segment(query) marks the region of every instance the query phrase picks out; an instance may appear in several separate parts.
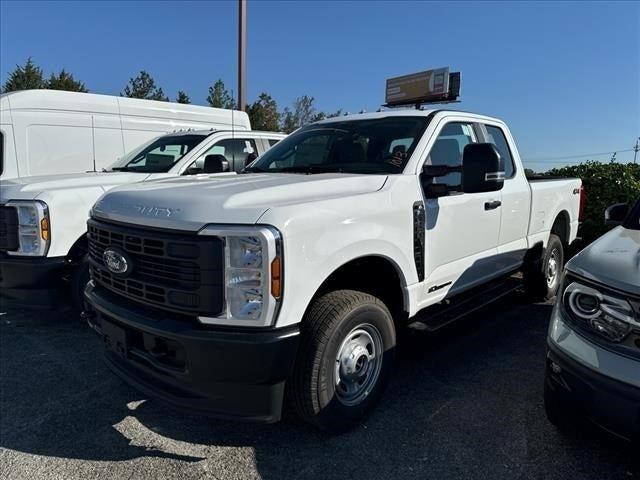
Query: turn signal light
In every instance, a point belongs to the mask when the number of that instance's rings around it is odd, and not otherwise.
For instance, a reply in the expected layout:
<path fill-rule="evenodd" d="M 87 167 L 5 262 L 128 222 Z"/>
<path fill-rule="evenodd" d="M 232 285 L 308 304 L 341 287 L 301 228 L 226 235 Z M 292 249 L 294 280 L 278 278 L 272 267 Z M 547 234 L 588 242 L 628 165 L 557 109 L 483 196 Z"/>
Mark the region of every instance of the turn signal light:
<path fill-rule="evenodd" d="M 282 291 L 281 261 L 280 257 L 275 257 L 271 263 L 271 293 L 274 298 L 279 299 L 281 295 Z"/>
<path fill-rule="evenodd" d="M 40 227 L 41 235 L 42 239 L 46 241 L 49 240 L 49 222 L 48 218 L 42 218 L 40 222 Z"/>

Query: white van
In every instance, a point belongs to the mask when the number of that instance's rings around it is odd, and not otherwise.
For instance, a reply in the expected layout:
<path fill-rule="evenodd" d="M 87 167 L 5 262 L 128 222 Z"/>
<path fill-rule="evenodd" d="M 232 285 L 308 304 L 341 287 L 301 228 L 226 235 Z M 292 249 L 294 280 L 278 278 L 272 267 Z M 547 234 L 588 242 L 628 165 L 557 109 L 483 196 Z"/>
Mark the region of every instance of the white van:
<path fill-rule="evenodd" d="M 230 130 L 250 130 L 250 120 L 245 112 L 182 104 L 94 94 L 49 90 L 29 90 L 0 94 L 0 178 L 5 179 L 38 175 L 73 173 L 100 170 L 113 164 L 115 160 L 153 138 L 162 134 L 178 130 L 197 129 Z"/>

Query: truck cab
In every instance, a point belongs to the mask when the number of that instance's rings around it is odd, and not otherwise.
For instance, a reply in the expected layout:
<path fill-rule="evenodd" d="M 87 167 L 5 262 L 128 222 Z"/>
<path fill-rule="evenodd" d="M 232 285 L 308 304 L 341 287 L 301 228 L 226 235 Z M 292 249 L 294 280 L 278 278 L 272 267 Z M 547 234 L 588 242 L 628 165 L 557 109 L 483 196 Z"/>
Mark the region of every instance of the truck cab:
<path fill-rule="evenodd" d="M 528 183 L 513 137 L 504 121 L 482 115 L 446 110 L 389 110 L 335 118 L 305 126 L 279 143 L 237 175 L 184 177 L 126 186 L 109 191 L 94 205 L 88 225 L 91 279 L 85 293 L 88 323 L 105 339 L 107 364 L 118 374 L 154 398 L 211 415 L 272 422 L 280 418 L 285 388 L 299 417 L 325 430 L 340 431 L 355 425 L 375 406 L 393 370 L 397 329 L 418 323 L 433 331 L 448 322 L 442 315 L 443 305 L 460 306 L 479 290 L 496 299 L 506 291 L 502 280 L 522 270 L 527 290 L 536 298 L 552 298 L 559 285 L 564 248 L 576 238 L 582 188 L 579 178 Z"/>

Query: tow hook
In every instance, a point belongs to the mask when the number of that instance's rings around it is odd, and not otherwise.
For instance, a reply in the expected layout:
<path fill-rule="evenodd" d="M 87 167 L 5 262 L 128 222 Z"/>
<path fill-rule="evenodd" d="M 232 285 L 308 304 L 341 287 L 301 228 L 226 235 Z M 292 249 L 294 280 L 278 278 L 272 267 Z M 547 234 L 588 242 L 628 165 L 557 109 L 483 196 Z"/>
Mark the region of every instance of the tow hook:
<path fill-rule="evenodd" d="M 93 326 L 95 325 L 93 321 L 96 317 L 96 313 L 94 311 L 90 310 L 84 310 L 80 313 L 80 317 L 81 321 L 87 322 L 92 328 L 96 328 Z"/>

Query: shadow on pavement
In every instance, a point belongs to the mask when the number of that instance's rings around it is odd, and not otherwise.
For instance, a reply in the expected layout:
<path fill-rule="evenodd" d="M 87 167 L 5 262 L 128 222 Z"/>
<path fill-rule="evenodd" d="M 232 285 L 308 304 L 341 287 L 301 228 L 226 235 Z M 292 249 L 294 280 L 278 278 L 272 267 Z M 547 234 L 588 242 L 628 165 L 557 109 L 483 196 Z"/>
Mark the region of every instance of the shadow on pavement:
<path fill-rule="evenodd" d="M 125 461 L 146 457 L 168 459 L 180 463 L 211 462 L 207 470 L 215 472 L 232 454 L 228 446 L 253 450 L 255 468 L 263 479 L 298 478 L 598 478 L 637 478 L 630 469 L 628 447 L 605 436 L 586 430 L 567 435 L 559 434 L 545 419 L 542 403 L 545 334 L 551 306 L 546 304 L 524 305 L 515 296 L 497 305 L 484 309 L 437 335 L 408 332 L 402 339 L 396 375 L 377 410 L 362 426 L 342 436 L 330 437 L 300 423 L 289 415 L 279 424 L 265 426 L 217 421 L 186 415 L 153 402 L 140 402 L 141 396 L 113 376 L 101 362 L 99 339 L 84 325 L 62 313 L 34 315 L 11 310 L 0 318 L 0 447 L 36 455 L 80 460 Z"/>

